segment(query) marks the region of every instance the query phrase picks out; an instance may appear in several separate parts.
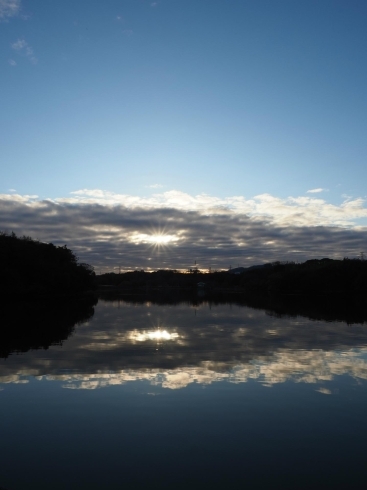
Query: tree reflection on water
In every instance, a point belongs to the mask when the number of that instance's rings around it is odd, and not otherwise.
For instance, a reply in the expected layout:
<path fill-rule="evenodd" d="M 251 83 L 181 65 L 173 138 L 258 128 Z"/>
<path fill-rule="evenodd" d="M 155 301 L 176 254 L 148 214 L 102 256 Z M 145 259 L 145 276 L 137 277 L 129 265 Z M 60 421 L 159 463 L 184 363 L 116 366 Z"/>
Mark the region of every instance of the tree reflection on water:
<path fill-rule="evenodd" d="M 62 345 L 65 340 L 71 335 L 77 325 L 89 320 L 94 314 L 94 307 L 97 303 L 97 299 L 91 298 L 91 299 L 79 301 L 62 300 L 27 302 L 12 302 L 2 306 L 0 309 L 0 321 L 1 325 L 0 336 L 0 357 L 7 357 L 13 353 L 23 353 L 33 349 L 47 349 L 52 345 Z"/>

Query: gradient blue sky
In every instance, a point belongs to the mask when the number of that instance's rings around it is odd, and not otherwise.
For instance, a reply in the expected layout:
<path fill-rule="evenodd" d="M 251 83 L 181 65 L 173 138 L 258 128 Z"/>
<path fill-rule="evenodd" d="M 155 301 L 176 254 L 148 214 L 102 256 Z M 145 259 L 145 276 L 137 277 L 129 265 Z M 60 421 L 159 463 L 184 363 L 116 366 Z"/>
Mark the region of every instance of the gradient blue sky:
<path fill-rule="evenodd" d="M 52 199 L 71 198 L 71 193 L 83 189 L 96 189 L 140 198 L 175 190 L 194 196 L 207 194 L 221 200 L 234 195 L 249 199 L 265 193 L 278 199 L 318 197 L 324 200 L 322 206 L 338 206 L 357 200 L 362 211 L 353 224 L 367 224 L 365 206 L 367 174 L 366 156 L 367 72 L 367 2 L 363 0 L 122 0 L 88 1 L 0 0 L 0 82 L 1 86 L 0 135 L 1 150 L 0 193 L 38 196 Z"/>

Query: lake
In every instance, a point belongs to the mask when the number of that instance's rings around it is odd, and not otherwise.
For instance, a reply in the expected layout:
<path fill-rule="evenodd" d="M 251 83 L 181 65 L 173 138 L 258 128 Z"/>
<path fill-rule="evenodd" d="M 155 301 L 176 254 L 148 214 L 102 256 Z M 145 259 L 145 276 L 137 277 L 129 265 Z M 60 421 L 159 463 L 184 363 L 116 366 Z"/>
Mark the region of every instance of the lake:
<path fill-rule="evenodd" d="M 0 349 L 0 445 L 1 451 L 0 486 L 8 490 L 156 489 L 283 488 L 363 488 L 366 477 L 367 423 L 367 319 L 364 306 L 323 299 L 304 298 L 300 301 L 243 301 L 238 299 L 107 297 L 94 304 L 36 304 L 16 303 L 5 305 L 0 315 L 2 326 Z"/>

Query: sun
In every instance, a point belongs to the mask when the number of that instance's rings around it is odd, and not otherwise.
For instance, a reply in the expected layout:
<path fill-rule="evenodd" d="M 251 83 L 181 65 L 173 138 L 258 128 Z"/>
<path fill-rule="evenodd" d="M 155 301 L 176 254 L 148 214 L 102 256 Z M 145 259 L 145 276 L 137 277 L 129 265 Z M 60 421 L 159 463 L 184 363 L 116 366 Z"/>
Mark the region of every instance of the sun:
<path fill-rule="evenodd" d="M 148 341 L 154 341 L 158 342 L 167 341 L 174 341 L 179 338 L 179 334 L 175 332 L 170 332 L 166 330 L 162 330 L 159 328 L 152 331 L 141 331 L 135 330 L 130 333 L 129 338 L 133 341 L 143 342 Z"/>
<path fill-rule="evenodd" d="M 147 242 L 150 243 L 157 245 L 166 245 L 170 243 L 175 242 L 179 239 L 177 236 L 168 234 L 154 234 L 152 235 L 147 235 Z"/>
<path fill-rule="evenodd" d="M 180 240 L 180 236 L 176 234 L 171 234 L 164 231 L 154 231 L 151 233 L 140 233 L 134 232 L 130 237 L 130 241 L 136 244 L 147 244 L 157 248 L 163 247 L 175 244 L 176 242 Z"/>

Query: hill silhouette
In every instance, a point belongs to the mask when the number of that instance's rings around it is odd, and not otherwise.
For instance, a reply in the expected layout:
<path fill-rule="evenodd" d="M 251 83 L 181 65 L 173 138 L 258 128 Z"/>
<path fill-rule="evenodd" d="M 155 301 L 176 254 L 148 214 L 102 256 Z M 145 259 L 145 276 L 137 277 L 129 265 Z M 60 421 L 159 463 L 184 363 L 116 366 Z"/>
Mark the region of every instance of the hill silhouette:
<path fill-rule="evenodd" d="M 78 258 L 67 246 L 56 246 L 51 243 L 43 243 L 26 236 L 18 237 L 13 233 L 9 234 L 0 232 L 0 266 L 1 270 L 0 281 L 0 292 L 2 296 L 19 296 L 28 298 L 39 297 L 70 296 L 86 292 L 94 287 L 95 272 L 89 264 L 79 263 Z"/>
<path fill-rule="evenodd" d="M 318 260 L 309 260 L 303 263 L 285 262 L 286 263 L 277 262 L 246 268 L 239 268 L 235 270 L 207 273 L 193 270 L 189 273 L 184 273 L 171 270 L 161 270 L 151 273 L 140 271 L 128 272 L 120 274 L 110 273 L 100 275 L 95 278 L 100 290 L 116 289 L 122 292 L 146 292 L 164 290 L 197 290 L 199 285 L 200 292 L 211 293 L 217 291 L 223 291 L 253 294 L 280 294 L 284 295 L 309 294 L 344 294 L 348 295 L 365 294 L 367 290 L 367 260 L 359 259 L 350 259 L 336 260 L 326 258 Z"/>

